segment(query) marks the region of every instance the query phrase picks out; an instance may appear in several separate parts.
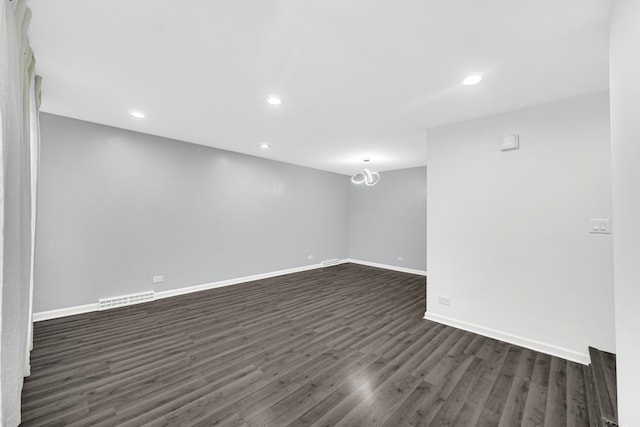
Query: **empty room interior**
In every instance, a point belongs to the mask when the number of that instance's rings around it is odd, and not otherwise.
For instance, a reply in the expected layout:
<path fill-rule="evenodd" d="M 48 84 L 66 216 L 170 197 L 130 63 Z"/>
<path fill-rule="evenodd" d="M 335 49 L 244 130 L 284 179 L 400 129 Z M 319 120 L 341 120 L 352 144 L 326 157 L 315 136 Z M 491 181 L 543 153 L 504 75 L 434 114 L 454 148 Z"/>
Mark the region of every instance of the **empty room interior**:
<path fill-rule="evenodd" d="M 163 1 L 0 0 L 0 72 L 2 275 L 0 286 L 0 426 L 8 426 L 569 426 L 640 427 L 640 77 L 640 2 L 635 0 L 340 1 L 274 0 L 169 2 Z"/>

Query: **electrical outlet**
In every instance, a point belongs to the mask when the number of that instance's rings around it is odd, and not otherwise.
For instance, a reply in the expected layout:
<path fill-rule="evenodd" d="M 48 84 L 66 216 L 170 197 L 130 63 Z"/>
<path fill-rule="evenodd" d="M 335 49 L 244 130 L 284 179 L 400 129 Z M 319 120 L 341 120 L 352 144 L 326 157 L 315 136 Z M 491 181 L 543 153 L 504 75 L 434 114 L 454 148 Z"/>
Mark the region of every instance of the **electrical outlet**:
<path fill-rule="evenodd" d="M 308 255 L 308 260 L 313 260 L 314 256 L 312 255 Z"/>
<path fill-rule="evenodd" d="M 449 306 L 451 302 L 451 300 L 449 297 L 443 296 L 439 296 L 438 299 L 438 303 L 440 304 Z"/>
<path fill-rule="evenodd" d="M 164 277 L 161 275 L 157 275 L 159 276 L 153 276 L 152 281 L 154 283 L 160 283 L 164 281 Z"/>
<path fill-rule="evenodd" d="M 398 256 L 397 259 L 397 261 L 402 262 L 404 261 L 404 257 L 400 256 Z"/>

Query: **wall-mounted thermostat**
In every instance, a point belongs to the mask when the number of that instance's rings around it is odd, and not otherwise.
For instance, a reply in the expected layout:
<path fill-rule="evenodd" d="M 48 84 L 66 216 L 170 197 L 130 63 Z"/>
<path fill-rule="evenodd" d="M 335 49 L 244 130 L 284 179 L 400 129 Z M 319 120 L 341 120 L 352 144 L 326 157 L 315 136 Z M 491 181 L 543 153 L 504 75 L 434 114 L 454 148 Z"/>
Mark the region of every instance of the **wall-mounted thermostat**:
<path fill-rule="evenodd" d="M 501 144 L 500 146 L 502 151 L 517 149 L 519 148 L 519 138 L 518 134 L 512 134 L 514 135 L 503 136 L 501 139 Z"/>

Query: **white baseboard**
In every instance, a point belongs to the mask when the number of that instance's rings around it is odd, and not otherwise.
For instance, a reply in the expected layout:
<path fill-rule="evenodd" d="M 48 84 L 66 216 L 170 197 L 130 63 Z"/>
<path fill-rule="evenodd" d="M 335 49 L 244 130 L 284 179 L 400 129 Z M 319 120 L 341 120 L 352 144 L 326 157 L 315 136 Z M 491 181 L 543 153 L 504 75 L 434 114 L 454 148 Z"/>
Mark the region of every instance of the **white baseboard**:
<path fill-rule="evenodd" d="M 385 269 L 401 272 L 424 276 L 427 276 L 427 271 L 414 269 L 403 267 L 384 264 L 366 261 L 354 259 L 346 259 L 345 262 L 380 268 Z"/>
<path fill-rule="evenodd" d="M 35 313 L 34 312 L 32 318 L 34 322 L 42 321 L 52 319 L 86 313 L 96 311 L 98 311 L 98 303 L 93 303 L 84 305 L 65 308 Z"/>
<path fill-rule="evenodd" d="M 201 291 L 254 281 L 289 274 L 316 269 L 325 267 L 321 264 L 312 264 L 304 266 L 270 272 L 236 278 L 216 282 L 169 290 L 156 292 L 155 295 L 156 299 L 159 299 Z M 343 264 L 349 261 L 346 260 L 339 260 L 336 265 Z"/>
<path fill-rule="evenodd" d="M 161 299 L 179 295 L 243 283 L 263 279 L 326 267 L 319 263 L 264 273 L 225 280 L 175 289 L 155 292 L 155 299 Z M 83 305 L 35 313 L 32 318 L 34 322 L 47 320 L 79 314 L 98 311 L 99 304 L 97 303 Z M 343 264 L 350 261 L 344 259 L 339 261 L 336 265 Z"/>
<path fill-rule="evenodd" d="M 590 358 L 588 353 L 581 353 L 565 348 L 511 334 L 482 326 L 427 312 L 424 316 L 425 319 L 443 324 L 509 343 L 524 347 L 547 354 L 586 365 L 590 365 Z"/>
<path fill-rule="evenodd" d="M 258 274 L 203 284 L 186 287 L 155 292 L 155 300 L 160 299 L 228 286 L 284 275 L 321 268 L 326 268 L 320 263 L 314 264 Z M 34 312 L 33 317 L 34 322 L 47 320 L 79 314 L 98 311 L 98 303 L 94 303 L 78 306 L 35 313 Z M 426 272 L 424 271 L 352 259 L 341 259 L 336 265 L 347 263 L 352 263 L 425 276 Z"/>
<path fill-rule="evenodd" d="M 514 335 L 447 317 L 425 312 L 424 319 L 433 321 L 496 339 L 583 364 L 587 365 L 591 362 L 588 353 L 582 353 L 542 342 Z M 288 274 L 323 268 L 322 263 L 303 266 L 253 275 L 193 286 L 156 292 L 155 299 L 161 299 L 211 289 L 234 285 Z M 32 320 L 35 322 L 91 312 L 98 311 L 98 303 L 83 305 L 35 313 Z M 428 276 L 426 271 L 388 265 L 353 259 L 342 259 L 337 264 L 351 263 L 397 271 L 424 276 Z"/>

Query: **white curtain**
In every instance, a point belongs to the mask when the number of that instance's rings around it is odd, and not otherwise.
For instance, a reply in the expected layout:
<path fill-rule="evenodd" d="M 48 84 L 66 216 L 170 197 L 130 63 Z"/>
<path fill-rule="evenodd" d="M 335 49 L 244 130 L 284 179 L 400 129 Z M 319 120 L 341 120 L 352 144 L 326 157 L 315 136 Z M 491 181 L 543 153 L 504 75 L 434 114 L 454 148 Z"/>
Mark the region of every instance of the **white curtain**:
<path fill-rule="evenodd" d="M 0 266 L 2 271 L 0 285 L 0 426 L 14 426 L 20 424 L 20 402 L 23 380 L 30 372 L 29 355 L 32 345 L 32 318 L 31 304 L 33 281 L 33 268 L 35 233 L 35 215 L 39 146 L 39 130 L 38 115 L 40 92 L 40 79 L 34 74 L 35 66 L 34 57 L 29 45 L 27 33 L 31 15 L 24 0 L 0 0 L 0 144 L 2 148 L 0 152 Z"/>

